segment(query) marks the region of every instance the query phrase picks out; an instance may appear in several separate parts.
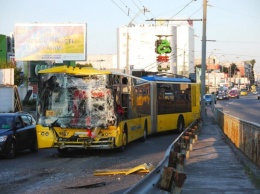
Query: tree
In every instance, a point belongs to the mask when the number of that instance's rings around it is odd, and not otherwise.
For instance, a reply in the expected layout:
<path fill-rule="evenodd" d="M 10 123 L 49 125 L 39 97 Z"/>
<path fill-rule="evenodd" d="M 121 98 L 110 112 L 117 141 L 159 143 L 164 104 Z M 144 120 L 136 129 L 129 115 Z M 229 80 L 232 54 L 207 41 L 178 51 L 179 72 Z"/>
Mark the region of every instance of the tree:
<path fill-rule="evenodd" d="M 252 66 L 250 74 L 250 84 L 253 85 L 254 83 L 255 78 L 254 73 L 254 64 L 256 63 L 255 59 L 254 59 L 249 62 L 253 65 Z"/>
<path fill-rule="evenodd" d="M 4 60 L 0 60 L 0 69 L 14 68 L 14 84 L 19 86 L 19 85 L 23 84 L 26 79 L 26 76 L 24 76 L 23 72 L 21 67 L 17 67 L 16 64 L 17 63 L 2 61 Z"/>
<path fill-rule="evenodd" d="M 222 66 L 222 72 L 226 73 L 227 75 L 229 72 L 229 68 L 224 66 Z"/>
<path fill-rule="evenodd" d="M 24 80 L 25 82 L 27 78 L 24 74 L 24 72 L 23 72 L 21 67 L 15 67 L 14 70 L 14 84 L 18 86 L 23 84 L 24 82 Z"/>

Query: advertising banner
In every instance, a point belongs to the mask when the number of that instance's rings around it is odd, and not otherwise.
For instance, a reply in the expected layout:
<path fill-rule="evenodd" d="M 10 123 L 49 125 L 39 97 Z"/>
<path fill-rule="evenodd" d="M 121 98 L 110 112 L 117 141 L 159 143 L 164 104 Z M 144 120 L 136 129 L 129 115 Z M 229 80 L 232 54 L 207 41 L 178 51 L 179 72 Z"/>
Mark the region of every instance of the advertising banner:
<path fill-rule="evenodd" d="M 15 60 L 18 61 L 67 61 L 86 60 L 86 24 L 41 24 L 34 23 L 30 24 L 15 24 Z"/>

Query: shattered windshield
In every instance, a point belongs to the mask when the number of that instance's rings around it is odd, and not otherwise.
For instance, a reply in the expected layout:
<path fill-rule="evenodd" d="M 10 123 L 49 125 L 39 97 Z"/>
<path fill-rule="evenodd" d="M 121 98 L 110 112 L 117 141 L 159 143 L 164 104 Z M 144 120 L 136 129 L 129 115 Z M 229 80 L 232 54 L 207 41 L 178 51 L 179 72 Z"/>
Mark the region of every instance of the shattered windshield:
<path fill-rule="evenodd" d="M 114 106 L 114 98 L 112 94 L 112 89 L 109 85 L 110 75 L 99 75 L 77 76 L 62 74 L 41 74 L 38 89 L 38 110 L 37 123 L 46 126 L 54 123 L 63 128 L 81 128 L 102 126 L 106 127 L 109 123 L 113 123 L 115 119 Z"/>

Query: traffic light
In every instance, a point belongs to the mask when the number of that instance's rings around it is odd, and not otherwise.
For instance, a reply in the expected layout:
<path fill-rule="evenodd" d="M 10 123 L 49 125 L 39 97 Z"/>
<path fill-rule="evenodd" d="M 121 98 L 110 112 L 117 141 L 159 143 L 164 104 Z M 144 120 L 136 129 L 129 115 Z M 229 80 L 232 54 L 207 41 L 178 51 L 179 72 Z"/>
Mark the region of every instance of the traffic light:
<path fill-rule="evenodd" d="M 158 55 L 159 54 L 159 50 L 158 49 L 161 44 L 162 44 L 162 40 L 156 40 L 155 43 L 155 51 Z"/>
<path fill-rule="evenodd" d="M 157 62 L 168 62 L 169 60 L 169 56 L 164 56 L 160 55 L 158 56 L 157 57 Z"/>
<path fill-rule="evenodd" d="M 158 54 L 162 54 L 171 53 L 172 51 L 170 44 L 171 43 L 167 40 L 156 40 L 155 43 L 155 52 Z"/>
<path fill-rule="evenodd" d="M 164 71 L 170 70 L 170 68 L 168 64 L 166 67 L 162 67 L 162 65 L 160 64 L 158 64 L 157 69 L 159 72 Z"/>

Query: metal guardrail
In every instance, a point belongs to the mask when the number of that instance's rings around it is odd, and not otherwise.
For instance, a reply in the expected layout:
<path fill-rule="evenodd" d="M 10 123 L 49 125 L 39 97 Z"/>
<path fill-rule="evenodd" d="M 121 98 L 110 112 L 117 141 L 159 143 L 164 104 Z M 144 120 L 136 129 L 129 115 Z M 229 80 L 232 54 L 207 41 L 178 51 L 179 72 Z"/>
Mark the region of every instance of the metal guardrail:
<path fill-rule="evenodd" d="M 183 173 L 183 167 L 184 166 L 180 165 L 183 158 L 180 158 L 184 155 L 187 159 L 189 156 L 189 151 L 192 150 L 192 144 L 197 138 L 198 131 L 201 127 L 201 123 L 199 120 L 195 120 L 191 125 L 184 130 L 180 135 L 168 148 L 165 153 L 163 160 L 148 174 L 143 179 L 133 186 L 127 190 L 124 194 L 147 193 L 158 193 L 162 194 L 167 193 L 172 193 L 177 194 L 181 193 L 181 188 L 187 175 Z M 218 107 L 213 107 L 212 111 L 214 114 L 214 119 L 218 124 L 228 138 L 233 142 L 235 146 L 255 164 L 260 167 L 260 125 L 256 123 L 246 121 L 224 113 Z M 184 175 L 181 177 L 176 177 L 183 182 L 179 182 L 175 180 L 176 175 Z M 178 163 L 177 167 L 173 165 L 174 161 Z M 177 158 L 173 158 L 177 154 Z"/>
<path fill-rule="evenodd" d="M 148 174 L 140 181 L 136 184 L 127 190 L 124 194 L 130 194 L 143 193 L 141 194 L 150 193 L 158 193 L 162 194 L 171 192 L 172 193 L 181 193 L 181 188 L 187 175 L 183 171 L 183 167 L 184 159 L 189 157 L 189 151 L 192 150 L 192 143 L 194 143 L 198 136 L 198 132 L 201 127 L 201 123 L 200 120 L 196 120 L 191 123 L 191 125 L 186 128 L 179 136 L 168 148 L 165 153 L 163 160 Z"/>
<path fill-rule="evenodd" d="M 225 134 L 236 147 L 245 155 L 255 164 L 259 167 L 260 167 L 260 124 L 255 123 L 246 121 L 225 113 L 219 108 L 216 107 L 214 110 L 214 119 Z"/>

